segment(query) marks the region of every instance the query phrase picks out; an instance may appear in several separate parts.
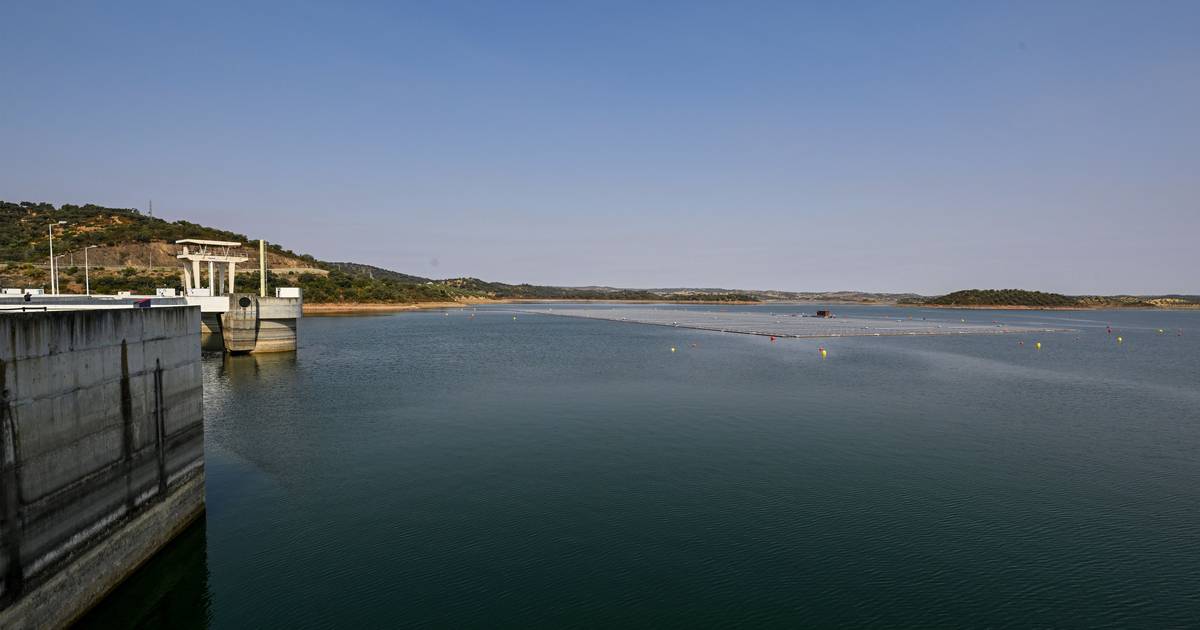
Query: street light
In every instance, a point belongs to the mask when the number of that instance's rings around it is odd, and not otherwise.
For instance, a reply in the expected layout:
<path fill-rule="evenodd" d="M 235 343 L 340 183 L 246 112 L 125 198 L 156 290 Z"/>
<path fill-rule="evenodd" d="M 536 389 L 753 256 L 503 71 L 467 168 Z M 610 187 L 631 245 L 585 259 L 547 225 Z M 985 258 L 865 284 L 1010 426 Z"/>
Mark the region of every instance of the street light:
<path fill-rule="evenodd" d="M 95 244 L 90 246 L 86 246 L 84 250 L 85 264 L 85 290 L 86 294 L 90 296 L 90 279 L 88 269 L 88 251 L 89 249 L 97 247 Z"/>
<path fill-rule="evenodd" d="M 49 224 L 48 228 L 50 240 L 50 263 L 51 289 L 52 293 L 56 295 L 58 294 L 58 288 L 57 275 L 55 263 L 55 258 L 53 252 L 53 229 L 55 225 L 65 225 L 67 221 L 57 221 Z"/>
<path fill-rule="evenodd" d="M 64 253 L 59 255 L 55 256 L 55 272 L 56 278 L 55 283 L 56 289 L 56 293 L 60 293 L 60 283 L 58 277 L 58 271 L 60 268 L 60 259 L 69 255 Z"/>

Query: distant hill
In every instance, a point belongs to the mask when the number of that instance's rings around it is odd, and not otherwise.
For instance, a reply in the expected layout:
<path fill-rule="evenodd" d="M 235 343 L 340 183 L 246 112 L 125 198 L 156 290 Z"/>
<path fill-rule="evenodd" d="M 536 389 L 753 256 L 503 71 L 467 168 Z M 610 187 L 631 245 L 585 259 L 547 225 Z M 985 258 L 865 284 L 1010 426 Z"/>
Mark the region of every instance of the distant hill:
<path fill-rule="evenodd" d="M 1119 308 L 1130 307 L 1153 308 L 1186 308 L 1200 306 L 1200 300 L 1193 296 L 1072 296 L 1054 293 L 1016 289 L 969 289 L 929 298 L 914 298 L 902 300 L 901 304 L 940 306 L 981 307 L 1060 308 Z"/>
<path fill-rule="evenodd" d="M 922 299 L 924 297 L 913 293 L 878 293 L 854 291 L 806 292 L 795 292 L 770 290 L 747 292 L 763 300 L 801 301 L 808 302 L 870 304 L 893 304 L 903 300 Z"/>
<path fill-rule="evenodd" d="M 59 254 L 60 284 L 65 292 L 82 292 L 84 284 L 83 249 L 88 247 L 89 281 L 96 292 L 127 290 L 150 294 L 157 287 L 181 287 L 175 241 L 188 238 L 242 242 L 247 245 L 244 252 L 250 259 L 238 276 L 239 284 L 252 287 L 258 285 L 258 252 L 253 239 L 239 233 L 182 221 L 172 222 L 143 214 L 137 209 L 68 204 L 58 207 L 45 203 L 0 201 L 0 286 L 45 287 L 48 283 L 48 226 L 53 223 L 55 252 Z M 575 288 L 489 282 L 473 278 L 436 280 L 354 262 L 326 262 L 267 242 L 268 286 L 301 286 L 308 302 L 405 303 L 427 301 L 448 301 L 466 297 L 514 299 L 706 300 L 752 302 L 758 299 L 748 294 L 725 292 L 684 295 L 665 295 L 642 290 L 608 288 Z"/>
<path fill-rule="evenodd" d="M 694 292 L 688 294 L 663 292 L 639 289 L 627 289 L 595 286 L 585 287 L 565 287 L 523 284 L 512 285 L 504 283 L 490 282 L 468 277 L 442 280 L 448 286 L 497 298 L 516 299 L 546 299 L 672 301 L 754 302 L 760 299 L 750 294 L 730 291 Z"/>
<path fill-rule="evenodd" d="M 1078 306 L 1078 300 L 1062 294 L 1014 289 L 972 289 L 953 292 L 945 295 L 923 300 L 923 304 L 950 306 L 1010 306 L 1041 307 L 1067 307 Z"/>
<path fill-rule="evenodd" d="M 971 289 L 930 298 L 910 293 L 873 293 L 852 291 L 806 292 L 712 288 L 683 288 L 633 289 L 601 286 L 569 287 L 492 282 L 470 277 L 437 280 L 355 262 L 327 262 L 267 242 L 268 286 L 300 286 L 309 302 L 407 303 L 429 301 L 449 301 L 465 298 L 607 300 L 746 303 L 780 301 L 980 307 L 1093 308 L 1132 306 L 1174 308 L 1200 308 L 1200 297 L 1183 295 L 1145 296 L 1073 296 L 1015 289 Z M 84 286 L 83 251 L 87 246 L 91 286 L 95 292 L 112 293 L 122 289 L 151 294 L 156 287 L 181 287 L 175 241 L 187 238 L 234 241 L 246 244 L 245 253 L 250 259 L 237 278 L 242 287 L 258 286 L 256 239 L 238 233 L 184 221 L 166 221 L 130 208 L 110 208 L 91 204 L 54 206 L 46 203 L 0 201 L 0 286 L 30 288 L 48 286 L 48 226 L 53 222 L 55 251 L 59 258 L 60 284 L 65 292 L 82 292 Z"/>
<path fill-rule="evenodd" d="M 151 265 L 176 266 L 174 241 L 191 238 L 251 243 L 247 235 L 196 224 L 183 220 L 171 222 L 145 215 L 136 209 L 103 207 L 91 204 L 80 206 L 65 204 L 57 208 L 50 204 L 26 202 L 15 203 L 0 200 L 0 262 L 28 262 L 40 264 L 46 262 L 48 255 L 49 224 L 64 221 L 64 225 L 55 225 L 54 238 L 56 254 L 80 251 L 87 246 L 98 246 L 89 252 L 89 262 L 98 265 Z M 318 261 L 310 256 L 296 254 L 275 244 L 267 243 L 268 261 L 271 266 L 286 267 L 307 267 Z M 248 252 L 257 264 L 257 247 Z M 157 244 L 162 247 L 144 247 Z"/>
<path fill-rule="evenodd" d="M 413 284 L 435 282 L 431 279 L 402 273 L 370 265 L 350 262 L 329 262 L 324 264 L 328 270 L 336 269 L 351 275 L 364 275 L 372 278 L 387 279 Z"/>

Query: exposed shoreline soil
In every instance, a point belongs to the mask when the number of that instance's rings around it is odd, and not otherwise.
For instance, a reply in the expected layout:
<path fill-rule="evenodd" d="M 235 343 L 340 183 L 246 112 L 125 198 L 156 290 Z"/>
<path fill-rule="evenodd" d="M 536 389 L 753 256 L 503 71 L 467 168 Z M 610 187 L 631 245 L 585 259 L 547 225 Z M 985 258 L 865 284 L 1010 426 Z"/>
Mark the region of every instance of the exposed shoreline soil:
<path fill-rule="evenodd" d="M 485 305 L 531 303 L 605 303 L 686 305 L 690 304 L 747 305 L 764 305 L 770 303 L 739 301 L 685 301 L 611 300 L 551 299 L 499 298 L 495 299 L 479 298 L 467 298 L 458 301 L 399 303 L 304 303 L 302 312 L 306 315 L 326 315 L 399 312 L 428 309 L 461 308 Z"/>
<path fill-rule="evenodd" d="M 1136 306 L 1033 306 L 1001 305 L 931 305 L 873 302 L 795 301 L 761 302 L 704 300 L 672 301 L 581 299 L 524 298 L 465 298 L 458 301 L 421 302 L 411 303 L 305 303 L 302 310 L 305 315 L 338 315 L 399 312 L 430 309 L 461 308 L 501 304 L 542 303 L 606 303 L 629 304 L 660 304 L 679 306 L 696 304 L 711 305 L 750 305 L 765 306 L 795 304 L 800 305 L 863 306 L 884 306 L 957 310 L 1070 311 L 1125 310 L 1200 310 L 1200 305 L 1192 306 L 1187 305 L 1150 307 Z"/>
<path fill-rule="evenodd" d="M 1137 306 L 1108 305 L 1102 306 L 1029 306 L 1007 305 L 943 305 L 921 304 L 894 304 L 900 307 L 960 310 L 1020 310 L 1043 311 L 1087 311 L 1110 310 L 1195 310 L 1200 309 L 1200 305 Z"/>

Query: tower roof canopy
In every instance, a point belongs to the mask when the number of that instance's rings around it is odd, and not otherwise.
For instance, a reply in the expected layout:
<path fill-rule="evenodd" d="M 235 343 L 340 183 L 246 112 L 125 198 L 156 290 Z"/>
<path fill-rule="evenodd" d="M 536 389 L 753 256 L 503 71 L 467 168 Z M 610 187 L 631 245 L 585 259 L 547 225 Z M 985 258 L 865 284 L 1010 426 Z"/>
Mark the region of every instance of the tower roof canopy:
<path fill-rule="evenodd" d="M 241 242 L 218 241 L 214 240 L 192 239 L 182 239 L 176 241 L 176 244 L 190 244 L 223 247 L 241 247 Z"/>

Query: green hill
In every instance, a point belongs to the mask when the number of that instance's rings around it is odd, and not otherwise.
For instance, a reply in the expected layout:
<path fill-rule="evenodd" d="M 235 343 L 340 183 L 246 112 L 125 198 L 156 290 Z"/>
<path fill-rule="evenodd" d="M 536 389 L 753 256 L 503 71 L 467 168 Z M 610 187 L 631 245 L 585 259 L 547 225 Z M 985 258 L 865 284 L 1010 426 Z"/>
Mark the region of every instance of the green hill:
<path fill-rule="evenodd" d="M 948 294 L 924 300 L 924 304 L 950 306 L 1011 306 L 1034 307 L 1071 307 L 1079 305 L 1077 299 L 1061 294 L 1015 289 L 973 289 L 952 292 Z"/>
<path fill-rule="evenodd" d="M 1170 308 L 1174 307 L 1183 308 L 1195 306 L 1196 302 L 1185 296 L 1167 296 L 1163 297 L 1122 295 L 1116 296 L 1070 296 L 1061 294 L 1017 289 L 972 289 L 958 291 L 937 297 L 902 300 L 902 304 L 938 306 L 1047 308 L 1112 308 L 1135 307 L 1151 308 L 1160 307 Z"/>
<path fill-rule="evenodd" d="M 88 252 L 91 288 L 97 293 L 113 293 L 121 289 L 150 294 L 156 287 L 181 287 L 174 241 L 186 238 L 233 241 L 251 244 L 254 240 L 242 234 L 182 221 L 171 222 L 148 216 L 135 209 L 66 204 L 57 208 L 50 204 L 0 201 L 0 286 L 45 287 L 48 283 L 48 225 L 55 224 L 54 247 L 59 259 L 60 284 L 64 292 L 84 291 L 83 248 L 96 246 Z M 600 287 L 577 288 L 491 282 L 470 278 L 435 280 L 353 262 L 326 262 L 267 242 L 268 286 L 301 286 L 308 302 L 406 303 L 453 300 L 468 297 L 508 299 L 586 299 L 672 301 L 758 301 L 754 295 L 728 292 L 679 295 Z M 237 279 L 242 287 L 258 286 L 257 251 L 251 245 L 245 253 L 252 258 Z"/>
<path fill-rule="evenodd" d="M 1200 297 L 1189 295 L 1136 296 L 1075 296 L 1017 289 L 969 289 L 929 298 L 912 294 L 878 294 L 855 292 L 802 293 L 779 291 L 674 288 L 645 290 L 604 287 L 568 287 L 492 282 L 469 277 L 437 280 L 354 262 L 327 262 L 267 242 L 268 286 L 301 286 L 308 302 L 405 303 L 454 300 L 462 298 L 537 299 L 752 302 L 769 300 L 899 304 L 958 307 L 1085 308 L 1142 307 L 1173 308 L 1200 308 Z M 242 288 L 258 285 L 258 252 L 247 235 L 184 221 L 168 221 L 128 208 L 110 208 L 92 204 L 55 206 L 45 203 L 0 201 L 0 287 L 48 287 L 48 225 L 55 224 L 54 246 L 59 258 L 60 283 L 64 292 L 82 293 L 84 287 L 83 252 L 87 246 L 92 290 L 101 294 L 124 290 L 151 294 L 156 287 L 181 287 L 174 241 L 185 238 L 236 241 L 250 245 L 245 253 L 251 258 L 237 278 Z"/>
<path fill-rule="evenodd" d="M 48 228 L 51 223 L 66 221 L 65 225 L 55 227 L 55 250 L 60 253 L 78 250 L 88 246 L 117 246 L 135 243 L 170 243 L 187 238 L 248 242 L 249 238 L 242 234 L 200 225 L 181 220 L 172 222 L 145 215 L 136 209 L 110 208 L 89 204 L 81 206 L 66 204 L 56 208 L 52 204 L 27 202 L 15 203 L 0 200 L 0 262 L 44 262 L 48 254 Z M 282 257 L 317 262 L 310 256 L 299 255 L 270 243 L 267 251 Z"/>
<path fill-rule="evenodd" d="M 411 284 L 434 282 L 431 278 L 410 275 L 370 265 L 350 262 L 328 262 L 323 265 L 328 269 L 341 271 L 354 276 L 366 276 L 372 278 L 389 279 Z"/>

